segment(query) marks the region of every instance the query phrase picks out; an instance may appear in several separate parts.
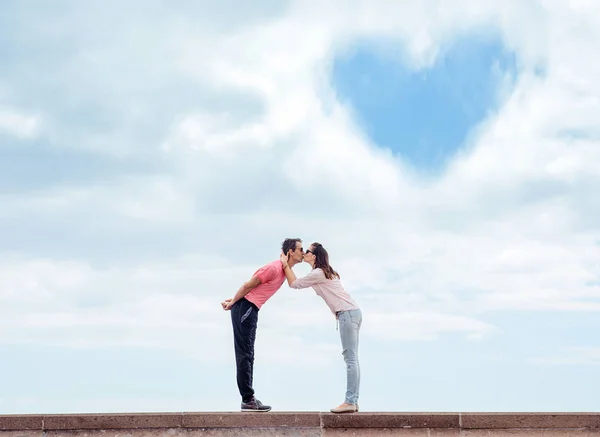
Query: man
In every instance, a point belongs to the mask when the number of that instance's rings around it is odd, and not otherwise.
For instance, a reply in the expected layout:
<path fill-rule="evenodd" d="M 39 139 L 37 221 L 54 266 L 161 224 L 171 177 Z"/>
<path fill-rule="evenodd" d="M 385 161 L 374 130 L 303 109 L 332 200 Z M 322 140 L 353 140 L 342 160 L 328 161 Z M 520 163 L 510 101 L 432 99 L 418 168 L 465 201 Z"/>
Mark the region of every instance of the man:
<path fill-rule="evenodd" d="M 237 382 L 239 391 L 242 398 L 241 411 L 256 412 L 266 412 L 271 410 L 270 406 L 262 404 L 254 395 L 253 384 L 254 347 L 258 318 L 258 313 L 263 304 L 279 290 L 285 279 L 285 275 L 281 261 L 278 259 L 257 270 L 249 281 L 245 282 L 239 289 L 232 299 L 227 299 L 221 303 L 224 310 L 231 310 L 237 370 Z M 304 253 L 301 240 L 297 238 L 288 238 L 282 244 L 282 252 L 290 254 L 288 263 L 290 267 L 302 262 Z"/>

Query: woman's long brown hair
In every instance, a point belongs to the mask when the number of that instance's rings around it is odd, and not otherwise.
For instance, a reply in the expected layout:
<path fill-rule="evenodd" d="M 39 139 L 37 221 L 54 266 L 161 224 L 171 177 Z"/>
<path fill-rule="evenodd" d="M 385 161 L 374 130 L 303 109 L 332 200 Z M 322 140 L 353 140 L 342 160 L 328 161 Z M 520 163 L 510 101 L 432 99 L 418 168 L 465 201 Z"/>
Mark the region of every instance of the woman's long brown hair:
<path fill-rule="evenodd" d="M 329 263 L 329 258 L 328 253 L 324 247 L 320 243 L 316 242 L 311 244 L 312 249 L 311 251 L 316 257 L 315 261 L 314 268 L 321 268 L 323 271 L 326 278 L 330 280 L 334 279 L 334 277 L 340 278 L 340 275 L 333 269 Z"/>

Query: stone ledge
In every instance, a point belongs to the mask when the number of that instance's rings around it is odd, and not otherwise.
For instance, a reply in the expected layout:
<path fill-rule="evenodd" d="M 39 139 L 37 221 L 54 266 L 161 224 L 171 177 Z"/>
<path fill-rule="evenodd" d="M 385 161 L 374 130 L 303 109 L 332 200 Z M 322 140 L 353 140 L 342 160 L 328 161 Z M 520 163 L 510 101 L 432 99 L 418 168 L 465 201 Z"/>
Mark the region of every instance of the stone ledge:
<path fill-rule="evenodd" d="M 70 414 L 44 415 L 43 430 L 81 430 L 85 429 L 89 430 L 96 429 L 136 429 L 177 428 L 181 427 L 182 419 L 182 413 L 141 413 L 137 414 Z M 0 417 L 0 424 L 2 420 Z"/>
<path fill-rule="evenodd" d="M 42 430 L 43 426 L 43 415 L 0 415 L 0 430 Z"/>
<path fill-rule="evenodd" d="M 371 412 L 338 415 L 330 413 L 310 412 L 281 412 L 259 413 L 224 412 L 183 412 L 181 413 L 131 413 L 109 414 L 63 414 L 41 415 L 0 415 L 0 431 L 102 430 L 109 429 L 223 429 L 234 428 L 321 429 L 413 429 L 417 428 L 466 430 L 485 429 L 554 429 L 558 430 L 579 429 L 600 430 L 600 413 L 417 413 Z"/>
<path fill-rule="evenodd" d="M 466 429 L 583 429 L 600 429 L 600 413 L 517 413 L 513 414 L 509 413 L 461 413 L 461 428 Z"/>
<path fill-rule="evenodd" d="M 323 427 L 328 428 L 459 428 L 459 413 L 369 413 L 347 414 L 321 413 Z"/>
<path fill-rule="evenodd" d="M 229 412 L 227 413 L 183 413 L 182 427 L 187 428 L 230 428 L 253 427 L 282 427 L 305 428 L 320 428 L 320 412 L 283 412 L 255 413 Z"/>

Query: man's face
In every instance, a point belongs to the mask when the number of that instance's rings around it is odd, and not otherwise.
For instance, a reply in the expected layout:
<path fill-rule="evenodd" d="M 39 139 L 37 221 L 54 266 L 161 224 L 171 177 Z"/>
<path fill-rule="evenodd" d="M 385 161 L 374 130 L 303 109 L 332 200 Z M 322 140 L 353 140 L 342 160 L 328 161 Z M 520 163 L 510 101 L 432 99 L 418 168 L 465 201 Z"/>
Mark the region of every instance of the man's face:
<path fill-rule="evenodd" d="M 298 263 L 301 263 L 303 260 L 304 251 L 301 242 L 296 242 L 296 246 L 295 250 L 291 253 L 291 258 Z"/>

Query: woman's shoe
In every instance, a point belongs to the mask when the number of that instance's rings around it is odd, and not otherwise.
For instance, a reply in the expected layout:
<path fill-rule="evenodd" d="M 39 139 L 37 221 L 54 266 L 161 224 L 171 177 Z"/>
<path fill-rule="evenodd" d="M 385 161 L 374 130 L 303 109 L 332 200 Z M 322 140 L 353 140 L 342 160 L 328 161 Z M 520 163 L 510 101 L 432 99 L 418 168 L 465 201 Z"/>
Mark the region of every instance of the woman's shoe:
<path fill-rule="evenodd" d="M 354 413 L 359 411 L 358 405 L 350 404 L 349 404 L 345 402 L 343 403 L 337 407 L 331 409 L 330 411 L 333 413 Z"/>

